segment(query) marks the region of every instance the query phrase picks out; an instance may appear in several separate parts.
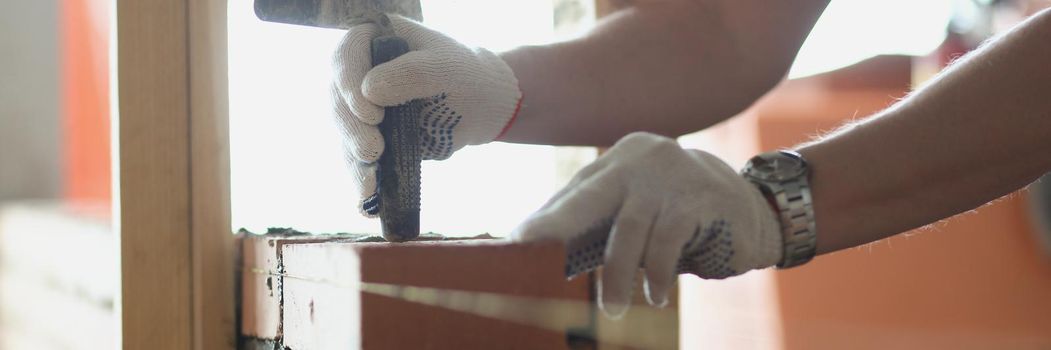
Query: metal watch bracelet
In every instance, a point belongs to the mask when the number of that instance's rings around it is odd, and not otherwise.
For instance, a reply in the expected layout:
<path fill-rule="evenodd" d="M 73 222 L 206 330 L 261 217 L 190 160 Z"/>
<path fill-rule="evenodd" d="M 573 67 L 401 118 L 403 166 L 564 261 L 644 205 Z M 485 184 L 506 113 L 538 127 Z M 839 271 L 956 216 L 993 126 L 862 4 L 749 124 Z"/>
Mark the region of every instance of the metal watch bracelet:
<path fill-rule="evenodd" d="M 771 199 L 778 211 L 778 218 L 782 229 L 783 245 L 783 257 L 777 267 L 784 269 L 804 264 L 812 259 L 816 252 L 816 229 L 809 180 L 809 170 L 805 160 L 798 153 L 790 151 L 767 152 L 753 157 L 741 172 L 744 177 L 758 186 L 763 194 Z"/>
<path fill-rule="evenodd" d="M 777 268 L 788 268 L 804 264 L 812 259 L 816 252 L 816 234 L 810 189 L 806 177 L 793 181 L 789 181 L 776 186 L 772 186 L 772 194 L 779 212 L 779 220 L 781 224 L 784 250 L 784 256 L 781 263 L 777 264 Z"/>

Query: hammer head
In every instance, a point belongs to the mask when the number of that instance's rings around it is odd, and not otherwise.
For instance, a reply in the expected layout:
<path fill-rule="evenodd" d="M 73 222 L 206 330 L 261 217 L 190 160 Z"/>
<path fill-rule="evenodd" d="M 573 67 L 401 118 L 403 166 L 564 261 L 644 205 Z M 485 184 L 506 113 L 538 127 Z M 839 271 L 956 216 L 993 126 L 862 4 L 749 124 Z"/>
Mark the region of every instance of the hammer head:
<path fill-rule="evenodd" d="M 401 15 L 418 21 L 422 20 L 422 12 L 419 0 L 255 0 L 254 5 L 256 16 L 265 21 L 328 28 L 346 29 L 354 25 L 370 20 L 380 13 L 392 13 Z"/>

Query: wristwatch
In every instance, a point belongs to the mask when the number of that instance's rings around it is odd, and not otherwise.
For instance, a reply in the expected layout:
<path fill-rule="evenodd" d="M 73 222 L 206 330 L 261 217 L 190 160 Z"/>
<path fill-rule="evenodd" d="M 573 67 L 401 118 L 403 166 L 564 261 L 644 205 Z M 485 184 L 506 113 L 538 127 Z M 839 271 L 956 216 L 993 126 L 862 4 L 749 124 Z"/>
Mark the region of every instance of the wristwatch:
<path fill-rule="evenodd" d="M 782 261 L 776 266 L 779 268 L 789 268 L 806 263 L 814 257 L 816 249 L 816 237 L 815 222 L 809 180 L 809 169 L 807 163 L 798 152 L 783 150 L 779 151 L 763 153 L 751 158 L 741 171 L 743 177 L 758 186 L 760 190 L 777 208 L 782 231 L 784 252 Z"/>

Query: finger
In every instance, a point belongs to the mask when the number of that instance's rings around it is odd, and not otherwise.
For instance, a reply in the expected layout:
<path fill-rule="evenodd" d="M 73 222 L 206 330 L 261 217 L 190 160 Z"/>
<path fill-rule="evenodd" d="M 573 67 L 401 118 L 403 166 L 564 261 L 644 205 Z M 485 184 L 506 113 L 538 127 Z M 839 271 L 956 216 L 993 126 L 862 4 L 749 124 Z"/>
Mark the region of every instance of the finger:
<path fill-rule="evenodd" d="M 648 241 L 643 264 L 645 271 L 645 291 L 648 302 L 652 305 L 662 307 L 667 304 L 669 290 L 675 285 L 678 263 L 682 254 L 683 247 L 697 229 L 698 221 L 694 218 L 695 214 L 685 212 L 681 209 L 666 205 L 657 219 Z"/>
<path fill-rule="evenodd" d="M 397 106 L 412 100 L 437 96 L 447 90 L 448 73 L 450 66 L 457 63 L 440 59 L 431 51 L 411 51 L 388 62 L 378 65 L 368 72 L 363 79 L 362 90 L 365 97 L 371 103 L 382 106 Z"/>
<path fill-rule="evenodd" d="M 683 252 L 686 261 L 684 272 L 689 272 L 706 279 L 722 279 L 740 274 L 739 270 L 731 260 L 742 255 L 754 253 L 750 251 L 743 251 L 735 252 L 733 248 L 733 228 L 729 222 L 721 219 L 710 220 L 699 230 L 697 238 L 687 243 L 688 247 Z M 754 248 L 756 245 L 747 245 Z"/>
<path fill-rule="evenodd" d="M 605 158 L 600 158 L 595 161 L 587 165 L 578 171 L 570 181 L 558 191 L 541 206 L 539 210 L 543 210 L 548 208 L 564 196 L 564 195 L 584 181 L 590 178 L 599 171 L 606 168 L 608 162 Z"/>
<path fill-rule="evenodd" d="M 356 162 L 374 163 L 378 160 L 384 149 L 384 139 L 377 126 L 366 124 L 356 117 L 350 109 L 345 100 L 341 98 L 337 87 L 333 84 L 332 92 L 334 112 L 345 147 L 345 154 L 350 156 L 354 159 L 348 160 L 349 164 Z"/>
<path fill-rule="evenodd" d="M 605 171 L 600 171 L 595 176 L 568 190 L 566 194 L 545 209 L 539 211 L 527 219 L 512 232 L 511 237 L 514 241 L 530 241 L 550 239 L 560 239 L 564 240 L 584 233 L 597 224 L 605 221 L 614 216 L 623 199 L 621 185 L 610 182 L 611 176 L 604 175 Z"/>
<path fill-rule="evenodd" d="M 631 300 L 631 294 L 634 284 L 634 277 L 640 266 L 640 262 L 654 221 L 659 202 L 643 195 L 630 195 L 625 201 L 618 214 L 611 231 L 604 259 L 605 263 L 602 274 L 600 286 L 600 304 L 605 312 L 612 318 L 618 318 L 626 312 Z"/>
<path fill-rule="evenodd" d="M 565 242 L 566 258 L 566 276 L 571 277 L 594 270 L 602 265 L 602 260 L 612 223 L 612 217 L 607 217 L 592 223 L 582 232 L 565 232 L 574 235 Z M 566 194 L 571 192 L 594 175 L 607 166 L 604 157 L 587 165 L 572 178 L 569 183 L 552 196 L 538 211 L 545 212 L 553 205 L 561 200 Z"/>
<path fill-rule="evenodd" d="M 571 190 L 577 186 L 583 181 L 592 177 L 601 170 L 606 169 L 608 166 L 611 158 L 608 152 L 601 155 L 596 159 L 579 170 L 570 181 L 543 204 L 539 210 L 543 210 L 549 207 Z"/>
<path fill-rule="evenodd" d="M 338 45 L 333 57 L 333 65 L 335 73 L 335 82 L 341 97 L 345 100 L 352 114 L 365 123 L 372 125 L 378 125 L 383 120 L 383 111 L 382 107 L 370 103 L 364 96 L 361 89 L 363 79 L 372 66 L 371 57 L 371 40 L 378 35 L 379 29 L 373 24 L 367 23 L 355 26 L 349 30 Z"/>
<path fill-rule="evenodd" d="M 351 166 L 352 175 L 355 180 L 356 187 L 358 191 L 360 199 L 358 203 L 359 212 L 366 217 L 376 217 L 379 212 L 380 206 L 377 183 L 377 165 L 357 162 Z"/>
<path fill-rule="evenodd" d="M 453 42 L 454 40 L 442 33 L 427 27 L 420 23 L 408 18 L 398 15 L 389 15 L 393 29 L 398 36 L 404 38 L 409 45 L 411 50 L 417 50 L 429 48 L 438 43 L 449 42 Z"/>

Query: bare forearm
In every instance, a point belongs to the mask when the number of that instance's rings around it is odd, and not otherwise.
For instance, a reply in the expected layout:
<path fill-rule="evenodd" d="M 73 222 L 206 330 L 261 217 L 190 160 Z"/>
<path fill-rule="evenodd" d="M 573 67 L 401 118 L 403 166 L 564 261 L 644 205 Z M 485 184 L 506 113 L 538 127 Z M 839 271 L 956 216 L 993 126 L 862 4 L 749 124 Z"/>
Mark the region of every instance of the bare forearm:
<path fill-rule="evenodd" d="M 781 80 L 800 46 L 829 0 L 760 1 L 756 0 L 697 0 L 692 1 L 640 1 L 606 18 L 589 34 L 577 40 L 545 46 L 524 47 L 502 55 L 518 77 L 524 100 L 516 121 L 501 140 L 512 142 L 566 145 L 609 145 L 631 131 L 648 131 L 674 137 L 704 128 L 737 114 Z"/>
<path fill-rule="evenodd" d="M 969 210 L 1023 187 L 1051 169 L 1051 78 L 1051 12 L 1045 11 L 957 63 L 929 84 L 886 111 L 800 150 L 812 165 L 812 182 L 819 236 L 818 253 L 825 253 L 870 242 Z"/>

